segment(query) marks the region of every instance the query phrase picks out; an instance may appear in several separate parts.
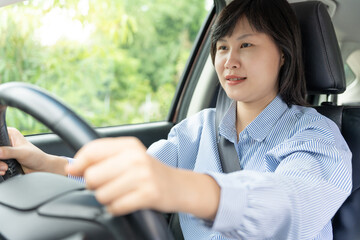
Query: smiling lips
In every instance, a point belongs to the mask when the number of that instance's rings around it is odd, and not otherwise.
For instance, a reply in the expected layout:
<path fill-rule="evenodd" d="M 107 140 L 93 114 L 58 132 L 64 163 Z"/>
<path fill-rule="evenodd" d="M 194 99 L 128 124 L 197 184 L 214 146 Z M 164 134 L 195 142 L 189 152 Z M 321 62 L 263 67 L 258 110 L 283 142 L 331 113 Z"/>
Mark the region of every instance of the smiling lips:
<path fill-rule="evenodd" d="M 225 78 L 229 85 L 230 83 L 231 85 L 240 83 L 246 80 L 247 78 L 248 77 L 244 77 L 233 75 L 229 75 L 225 76 Z"/>

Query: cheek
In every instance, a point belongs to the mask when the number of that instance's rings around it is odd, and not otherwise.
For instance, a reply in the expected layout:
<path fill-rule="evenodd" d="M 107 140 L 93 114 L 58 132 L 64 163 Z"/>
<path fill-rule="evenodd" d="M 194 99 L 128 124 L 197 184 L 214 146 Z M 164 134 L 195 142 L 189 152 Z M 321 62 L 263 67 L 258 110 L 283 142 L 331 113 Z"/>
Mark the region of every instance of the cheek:
<path fill-rule="evenodd" d="M 279 58 L 273 56 L 265 55 L 266 56 L 262 56 L 255 59 L 254 60 L 258 64 L 252 64 L 248 67 L 252 68 L 252 72 L 263 77 L 267 79 L 269 79 L 269 81 L 277 81 L 278 75 L 280 68 L 280 63 Z"/>
<path fill-rule="evenodd" d="M 224 67 L 223 59 L 220 56 L 216 55 L 214 61 L 214 66 L 216 71 L 219 76 L 222 71 L 223 71 Z"/>

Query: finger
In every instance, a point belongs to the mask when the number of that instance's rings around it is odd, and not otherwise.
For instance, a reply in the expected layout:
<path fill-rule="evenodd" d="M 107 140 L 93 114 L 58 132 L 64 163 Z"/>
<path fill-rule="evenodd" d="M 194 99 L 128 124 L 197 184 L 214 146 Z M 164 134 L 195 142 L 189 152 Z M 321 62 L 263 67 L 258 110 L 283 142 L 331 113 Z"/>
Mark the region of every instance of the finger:
<path fill-rule="evenodd" d="M 18 151 L 18 148 L 14 147 L 6 147 L 2 146 L 4 147 L 0 147 L 0 159 L 12 159 L 21 158 L 23 154 L 22 151 Z"/>
<path fill-rule="evenodd" d="M 74 161 L 72 165 L 67 165 L 66 170 L 70 175 L 77 176 L 83 176 L 86 169 L 92 165 L 97 163 L 105 158 L 105 156 L 99 156 L 98 151 L 102 153 L 108 151 L 103 151 L 110 145 L 107 143 L 111 143 L 110 137 L 105 139 L 101 139 L 95 140 L 85 145 L 78 151 L 74 157 Z"/>
<path fill-rule="evenodd" d="M 0 161 L 0 174 L 1 176 L 5 175 L 6 172 L 8 168 L 8 165 L 4 162 Z"/>
<path fill-rule="evenodd" d="M 117 155 L 96 164 L 94 164 L 86 169 L 84 173 L 84 177 L 86 181 L 88 188 L 93 189 L 95 189 L 102 185 L 119 176 L 123 175 L 124 172 L 128 169 L 127 165 L 129 165 L 129 161 L 124 161 L 124 159 L 121 159 L 121 156 Z"/>
<path fill-rule="evenodd" d="M 0 162 L 0 171 L 7 171 L 8 167 L 8 166 L 5 162 L 1 161 Z"/>
<path fill-rule="evenodd" d="M 159 208 L 164 207 L 163 200 L 163 192 L 159 186 L 153 179 L 149 178 L 149 172 L 145 169 L 143 169 L 138 172 L 133 172 L 129 171 L 116 179 L 102 186 L 96 190 L 95 195 L 99 202 L 109 207 L 111 212 L 117 214 L 126 214 L 126 213 L 145 208 Z"/>
<path fill-rule="evenodd" d="M 77 176 L 82 176 L 87 168 L 92 165 L 96 163 L 119 153 L 125 150 L 135 148 L 135 147 L 144 149 L 145 152 L 146 148 L 142 145 L 140 141 L 135 138 L 131 137 L 122 137 L 120 138 L 113 138 L 99 139 L 91 142 L 83 147 L 79 151 L 75 156 L 76 161 L 72 165 L 67 168 L 69 174 Z"/>
<path fill-rule="evenodd" d="M 99 188 L 96 190 L 95 195 L 97 200 L 101 203 L 105 205 L 109 204 L 119 198 L 121 198 L 127 194 L 131 192 L 137 190 L 138 186 L 135 181 L 132 181 L 134 177 L 129 174 L 125 174 L 124 176 L 121 176 L 103 185 Z"/>
<path fill-rule="evenodd" d="M 144 197 L 141 193 L 137 191 L 133 191 L 126 195 L 121 198 L 119 198 L 107 205 L 106 206 L 107 211 L 114 215 L 125 215 L 133 212 L 138 210 L 147 209 L 151 208 L 147 201 L 144 201 Z"/>
<path fill-rule="evenodd" d="M 149 169 L 150 166 L 149 161 L 149 157 L 145 151 L 141 151 L 134 149 L 127 149 L 119 153 L 93 165 L 88 167 L 85 171 L 84 176 L 88 185 L 89 189 L 95 189 L 104 184 L 117 177 L 130 172 L 136 171 L 133 175 L 134 179 L 135 177 L 139 178 L 143 169 Z"/>

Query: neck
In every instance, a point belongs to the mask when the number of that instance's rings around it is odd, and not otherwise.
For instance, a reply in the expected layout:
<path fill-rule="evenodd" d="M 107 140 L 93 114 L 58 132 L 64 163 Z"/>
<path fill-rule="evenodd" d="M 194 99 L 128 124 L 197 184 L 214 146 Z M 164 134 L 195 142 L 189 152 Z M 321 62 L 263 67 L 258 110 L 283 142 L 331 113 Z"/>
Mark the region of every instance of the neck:
<path fill-rule="evenodd" d="M 237 133 L 238 135 L 265 109 L 276 96 L 272 98 L 270 98 L 262 99 L 262 100 L 254 102 L 242 102 L 238 101 L 237 103 L 236 124 Z"/>

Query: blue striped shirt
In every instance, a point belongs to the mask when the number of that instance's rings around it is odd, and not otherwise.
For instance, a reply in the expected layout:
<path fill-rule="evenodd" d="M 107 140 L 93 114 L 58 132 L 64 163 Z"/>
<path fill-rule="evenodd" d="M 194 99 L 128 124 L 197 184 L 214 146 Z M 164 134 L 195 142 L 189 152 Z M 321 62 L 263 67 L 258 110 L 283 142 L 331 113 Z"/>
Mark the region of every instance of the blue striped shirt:
<path fill-rule="evenodd" d="M 220 203 L 215 220 L 210 224 L 189 214 L 180 213 L 180 223 L 185 239 L 278 239 L 332 239 L 331 219 L 351 191 L 351 153 L 338 128 L 333 122 L 313 109 L 294 105 L 289 108 L 278 95 L 237 137 L 235 125 L 236 117 L 236 102 L 232 104 L 220 124 L 218 133 L 233 143 L 237 151 L 242 171 L 226 174 L 222 173 L 216 140 L 215 121 L 215 109 L 206 109 L 186 119 L 173 127 L 166 140 L 161 140 L 155 143 L 148 149 L 148 153 L 170 166 L 206 173 L 213 177 L 221 187 Z"/>

